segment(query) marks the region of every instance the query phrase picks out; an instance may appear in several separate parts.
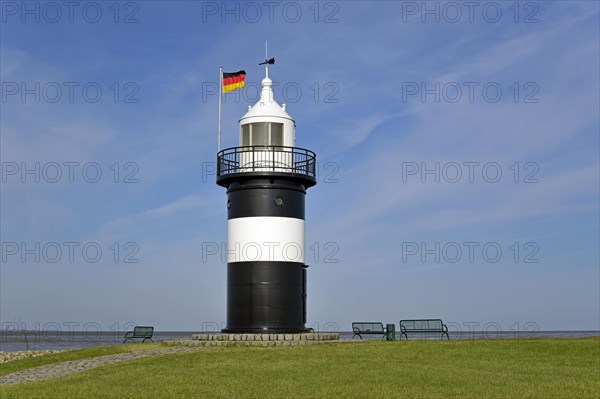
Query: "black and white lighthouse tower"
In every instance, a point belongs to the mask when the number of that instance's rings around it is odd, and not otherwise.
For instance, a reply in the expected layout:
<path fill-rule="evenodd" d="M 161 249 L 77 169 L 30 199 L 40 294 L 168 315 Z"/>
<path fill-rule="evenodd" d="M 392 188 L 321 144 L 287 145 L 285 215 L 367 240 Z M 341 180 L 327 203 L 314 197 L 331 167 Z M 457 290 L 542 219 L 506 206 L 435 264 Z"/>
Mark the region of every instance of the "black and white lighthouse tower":
<path fill-rule="evenodd" d="M 305 191 L 316 184 L 316 155 L 311 151 L 296 147 L 295 122 L 282 106 L 275 102 L 267 64 L 259 101 L 239 120 L 239 146 L 222 150 L 217 155 L 217 184 L 227 189 L 228 230 L 227 249 L 227 323 L 223 333 L 251 333 L 282 332 L 297 333 L 305 331 L 307 298 L 307 266 L 305 262 Z"/>

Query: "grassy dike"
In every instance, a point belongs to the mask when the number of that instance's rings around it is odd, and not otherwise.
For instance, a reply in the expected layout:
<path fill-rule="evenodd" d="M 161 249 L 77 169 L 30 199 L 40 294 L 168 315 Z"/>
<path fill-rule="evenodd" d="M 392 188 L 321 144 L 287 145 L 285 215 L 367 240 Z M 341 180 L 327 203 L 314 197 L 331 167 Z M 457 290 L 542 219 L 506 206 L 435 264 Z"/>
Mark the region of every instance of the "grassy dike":
<path fill-rule="evenodd" d="M 206 349 L 191 353 L 161 356 L 101 367 L 62 378 L 0 387 L 0 398 L 157 398 L 161 397 L 178 398 L 384 398 L 398 397 L 425 398 L 455 397 L 464 398 L 600 398 L 600 337 L 587 338 L 556 338 L 455 341 L 370 342 L 290 347 L 230 347 Z M 79 356 L 84 356 L 87 350 L 93 356 L 98 348 L 77 351 Z M 129 350 L 127 346 L 111 347 Z"/>

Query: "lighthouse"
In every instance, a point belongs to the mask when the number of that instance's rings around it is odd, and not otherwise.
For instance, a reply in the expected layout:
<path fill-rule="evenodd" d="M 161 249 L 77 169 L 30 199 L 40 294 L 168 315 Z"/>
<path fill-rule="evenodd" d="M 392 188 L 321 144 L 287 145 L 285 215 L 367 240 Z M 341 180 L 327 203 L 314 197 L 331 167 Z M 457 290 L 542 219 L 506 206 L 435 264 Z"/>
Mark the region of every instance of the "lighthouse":
<path fill-rule="evenodd" d="M 316 157 L 314 152 L 296 146 L 295 121 L 286 111 L 286 105 L 280 106 L 274 98 L 267 62 L 259 101 L 250 107 L 239 121 L 239 146 L 218 151 L 216 184 L 227 188 L 227 317 L 225 333 L 298 333 L 306 331 L 307 299 L 307 267 L 305 260 L 305 199 L 307 189 L 316 184 Z"/>

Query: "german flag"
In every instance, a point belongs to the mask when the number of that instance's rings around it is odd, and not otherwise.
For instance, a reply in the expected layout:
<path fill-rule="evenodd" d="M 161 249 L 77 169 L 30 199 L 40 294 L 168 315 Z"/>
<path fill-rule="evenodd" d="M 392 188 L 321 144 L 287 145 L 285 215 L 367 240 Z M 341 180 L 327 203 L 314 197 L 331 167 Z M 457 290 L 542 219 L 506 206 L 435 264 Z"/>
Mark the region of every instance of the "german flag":
<path fill-rule="evenodd" d="M 232 73 L 228 73 L 224 72 L 223 75 L 223 91 L 226 92 L 232 91 L 241 88 L 243 88 L 245 84 L 244 81 L 246 74 L 245 69 L 237 72 Z"/>

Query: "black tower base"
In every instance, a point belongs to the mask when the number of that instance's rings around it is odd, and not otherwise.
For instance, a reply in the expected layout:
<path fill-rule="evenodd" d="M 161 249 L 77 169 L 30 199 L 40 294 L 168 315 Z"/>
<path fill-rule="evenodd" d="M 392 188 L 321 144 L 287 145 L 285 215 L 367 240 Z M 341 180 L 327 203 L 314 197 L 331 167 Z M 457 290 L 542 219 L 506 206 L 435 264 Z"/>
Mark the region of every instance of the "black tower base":
<path fill-rule="evenodd" d="M 228 328 L 221 330 L 226 333 L 301 333 L 306 331 L 306 267 L 303 263 L 280 262 L 237 262 L 228 264 L 227 309 Z"/>

